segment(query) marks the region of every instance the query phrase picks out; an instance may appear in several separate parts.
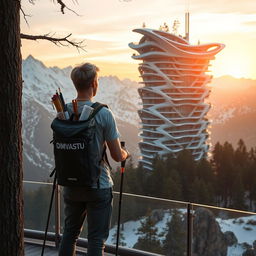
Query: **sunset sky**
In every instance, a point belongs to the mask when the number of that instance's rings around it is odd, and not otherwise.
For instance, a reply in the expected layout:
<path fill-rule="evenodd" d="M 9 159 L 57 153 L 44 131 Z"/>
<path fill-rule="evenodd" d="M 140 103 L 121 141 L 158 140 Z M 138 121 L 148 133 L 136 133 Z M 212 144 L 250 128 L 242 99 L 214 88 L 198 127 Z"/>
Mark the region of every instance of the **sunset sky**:
<path fill-rule="evenodd" d="M 137 68 L 139 62 L 132 59 L 133 50 L 128 47 L 129 42 L 138 42 L 141 36 L 131 30 L 141 27 L 144 21 L 147 27 L 157 29 L 165 22 L 171 27 L 175 19 L 179 20 L 181 24 L 179 30 L 180 35 L 184 33 L 184 14 L 188 9 L 190 13 L 190 44 L 197 44 L 199 39 L 201 44 L 213 42 L 225 43 L 226 47 L 223 51 L 216 55 L 216 59 L 212 63 L 211 71 L 214 76 L 231 75 L 238 78 L 243 77 L 256 79 L 256 0 L 250 0 L 189 0 L 79 0 L 75 1 L 69 0 L 64 1 L 71 8 L 77 12 L 80 16 L 66 10 L 66 15 L 61 14 L 59 6 L 50 0 L 36 0 L 34 5 L 30 4 L 27 0 L 23 0 L 22 7 L 25 13 L 33 16 L 28 18 L 29 26 L 22 19 L 21 32 L 28 34 L 37 34 L 56 33 L 55 36 L 64 36 L 72 32 L 74 40 L 85 40 L 86 50 L 78 52 L 74 47 L 57 47 L 48 42 L 37 42 L 22 40 L 22 54 L 24 59 L 30 54 L 42 61 L 48 66 L 57 66 L 61 67 L 72 66 L 84 62 L 93 62 L 101 68 L 101 75 L 116 75 L 120 78 L 128 78 L 139 81 L 139 74 Z"/>

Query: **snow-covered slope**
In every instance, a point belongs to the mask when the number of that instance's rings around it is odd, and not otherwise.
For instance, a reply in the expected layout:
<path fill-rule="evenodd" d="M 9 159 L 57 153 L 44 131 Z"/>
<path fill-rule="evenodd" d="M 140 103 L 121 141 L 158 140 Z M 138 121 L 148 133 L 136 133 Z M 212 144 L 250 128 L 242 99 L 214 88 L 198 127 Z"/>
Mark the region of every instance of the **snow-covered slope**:
<path fill-rule="evenodd" d="M 216 220 L 219 224 L 222 232 L 230 231 L 233 232 L 237 239 L 238 243 L 232 246 L 228 247 L 228 251 L 227 256 L 242 256 L 243 252 L 246 250 L 243 243 L 247 243 L 248 245 L 252 247 L 253 243 L 256 239 L 256 215 L 251 215 L 249 216 L 236 218 L 226 219 L 216 218 Z M 134 221 L 129 221 L 122 224 L 123 229 L 122 230 L 123 242 L 126 243 L 126 247 L 131 248 L 135 245 L 138 240 L 139 236 L 137 233 L 137 229 L 141 226 L 141 221 L 144 221 L 146 217 L 143 217 L 138 220 Z M 168 211 L 165 211 L 162 220 L 156 223 L 155 227 L 159 228 L 157 234 L 166 234 L 167 223 L 170 222 L 172 217 Z M 115 240 L 112 239 L 115 237 L 116 231 L 116 225 L 110 231 L 109 237 L 107 241 L 108 244 L 114 244 Z M 186 215 L 186 211 L 181 208 L 180 212 Z M 164 235 L 158 238 L 163 241 Z"/>
<path fill-rule="evenodd" d="M 139 236 L 137 233 L 137 229 L 141 226 L 141 221 L 145 221 L 145 217 L 143 217 L 138 220 L 134 221 L 129 221 L 122 224 L 123 229 L 122 233 L 124 238 L 123 240 L 126 244 L 126 247 L 131 248 L 135 245 L 138 240 Z M 167 232 L 165 230 L 167 226 L 167 224 L 171 219 L 171 217 L 167 210 L 164 215 L 162 220 L 156 223 L 155 227 L 158 229 L 157 232 L 158 235 L 160 240 L 163 240 L 164 238 L 162 235 L 163 232 Z M 117 226 L 115 226 L 110 230 L 109 237 L 106 243 L 110 244 L 114 244 L 116 242 L 112 239 L 115 238 L 115 237 Z"/>
<path fill-rule="evenodd" d="M 256 215 L 251 215 L 253 216 L 250 216 L 235 218 L 225 220 L 221 219 L 217 219 L 220 225 L 222 232 L 231 231 L 236 235 L 238 242 L 238 243 L 242 244 L 243 243 L 247 243 L 251 245 L 256 239 Z"/>

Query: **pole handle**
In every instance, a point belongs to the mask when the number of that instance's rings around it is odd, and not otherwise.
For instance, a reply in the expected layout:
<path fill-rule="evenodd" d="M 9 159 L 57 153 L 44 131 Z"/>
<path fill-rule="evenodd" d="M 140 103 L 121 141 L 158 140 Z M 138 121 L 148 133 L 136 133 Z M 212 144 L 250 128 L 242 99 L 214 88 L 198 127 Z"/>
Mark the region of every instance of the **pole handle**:
<path fill-rule="evenodd" d="M 124 168 L 125 166 L 126 160 L 125 160 L 121 162 L 121 172 L 124 172 Z M 125 146 L 125 142 L 123 141 L 121 141 L 121 147 L 124 148 Z"/>

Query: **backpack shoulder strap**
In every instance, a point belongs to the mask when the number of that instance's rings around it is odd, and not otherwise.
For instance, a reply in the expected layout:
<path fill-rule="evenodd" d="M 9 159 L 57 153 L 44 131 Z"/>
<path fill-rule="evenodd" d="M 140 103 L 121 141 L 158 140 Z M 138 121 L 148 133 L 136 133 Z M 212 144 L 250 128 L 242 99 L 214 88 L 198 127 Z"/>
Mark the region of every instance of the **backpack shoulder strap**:
<path fill-rule="evenodd" d="M 96 102 L 90 107 L 94 108 L 93 112 L 91 113 L 88 119 L 89 120 L 91 119 L 104 107 L 108 108 L 108 106 L 104 104 L 98 103 L 100 102 Z"/>
<path fill-rule="evenodd" d="M 102 156 L 102 160 L 106 162 L 106 163 L 110 169 L 111 171 L 112 169 L 112 168 L 109 162 L 108 157 L 106 150 L 107 148 L 106 144 L 104 144 L 103 152 Z"/>
<path fill-rule="evenodd" d="M 98 102 L 96 102 L 90 107 L 94 108 L 94 110 L 88 119 L 88 120 L 92 118 L 104 107 L 108 108 L 109 107 L 105 104 L 102 104 Z M 104 144 L 102 155 L 102 160 L 106 162 L 110 169 L 111 171 L 112 169 L 112 168 L 109 162 L 106 150 L 107 148 L 106 144 Z"/>

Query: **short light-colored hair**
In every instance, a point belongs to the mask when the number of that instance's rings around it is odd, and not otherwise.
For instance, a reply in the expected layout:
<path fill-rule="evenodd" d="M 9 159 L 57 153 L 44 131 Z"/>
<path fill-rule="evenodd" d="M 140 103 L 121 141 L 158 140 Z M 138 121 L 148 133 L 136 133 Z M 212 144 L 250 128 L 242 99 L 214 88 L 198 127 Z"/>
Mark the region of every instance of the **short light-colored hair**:
<path fill-rule="evenodd" d="M 71 78 L 75 87 L 77 91 L 82 91 L 88 89 L 94 80 L 96 76 L 99 69 L 96 65 L 90 63 L 87 63 L 83 64 L 74 68 L 71 73 Z"/>

